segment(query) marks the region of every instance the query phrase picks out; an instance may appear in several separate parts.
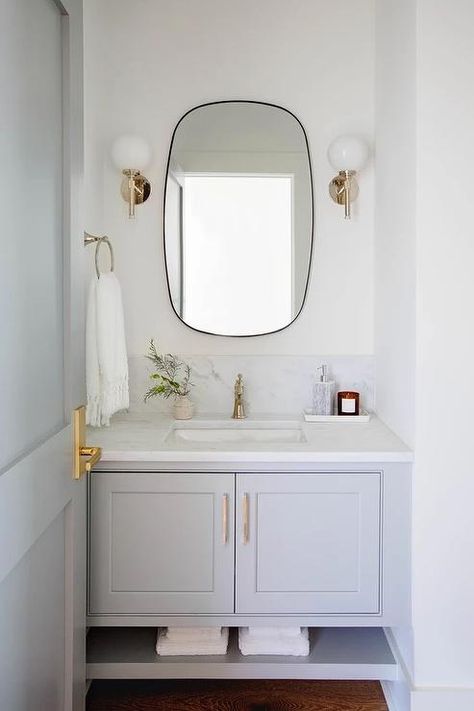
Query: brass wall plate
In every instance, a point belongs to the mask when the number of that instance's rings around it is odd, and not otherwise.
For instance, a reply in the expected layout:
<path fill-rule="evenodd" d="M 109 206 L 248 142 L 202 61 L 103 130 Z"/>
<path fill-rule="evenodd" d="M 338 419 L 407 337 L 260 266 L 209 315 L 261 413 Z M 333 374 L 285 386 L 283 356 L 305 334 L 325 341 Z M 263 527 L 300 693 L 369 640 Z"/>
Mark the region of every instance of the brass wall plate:
<path fill-rule="evenodd" d="M 346 177 L 344 173 L 342 173 L 333 178 L 329 184 L 329 193 L 334 202 L 340 205 L 345 205 L 345 185 Z M 353 202 L 359 196 L 359 187 L 357 181 L 353 176 L 349 176 L 350 184 L 350 201 Z"/>
<path fill-rule="evenodd" d="M 145 202 L 151 196 L 151 183 L 146 177 L 140 174 L 136 174 L 134 177 L 134 181 L 137 189 L 135 192 L 135 205 L 139 205 Z M 128 203 L 130 199 L 129 177 L 124 177 L 121 184 L 121 194 L 124 201 Z"/>

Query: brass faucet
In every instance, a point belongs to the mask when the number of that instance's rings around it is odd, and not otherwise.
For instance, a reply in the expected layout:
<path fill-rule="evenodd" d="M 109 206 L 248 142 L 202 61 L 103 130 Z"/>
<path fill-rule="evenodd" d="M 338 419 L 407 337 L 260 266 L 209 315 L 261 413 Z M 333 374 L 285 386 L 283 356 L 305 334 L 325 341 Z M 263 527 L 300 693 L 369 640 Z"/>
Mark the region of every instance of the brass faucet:
<path fill-rule="evenodd" d="M 246 417 L 244 408 L 243 399 L 243 394 L 244 388 L 243 383 L 242 374 L 238 374 L 234 387 L 234 406 L 232 418 L 235 419 L 243 419 Z"/>

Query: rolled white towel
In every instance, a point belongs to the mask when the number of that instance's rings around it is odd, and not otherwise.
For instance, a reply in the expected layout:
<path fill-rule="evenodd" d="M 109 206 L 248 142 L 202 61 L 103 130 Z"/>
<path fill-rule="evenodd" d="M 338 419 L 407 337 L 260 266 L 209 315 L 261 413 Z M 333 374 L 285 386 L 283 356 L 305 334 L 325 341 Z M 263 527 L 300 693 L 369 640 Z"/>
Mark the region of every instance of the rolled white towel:
<path fill-rule="evenodd" d="M 197 640 L 201 641 L 204 640 L 221 640 L 222 627 L 218 626 L 216 627 L 168 627 L 166 633 L 167 640 L 188 640 L 192 641 Z"/>
<path fill-rule="evenodd" d="M 301 626 L 286 626 L 264 627 L 258 627 L 250 626 L 248 629 L 249 638 L 268 639 L 284 639 L 290 637 L 299 637 L 301 634 Z"/>
<path fill-rule="evenodd" d="M 308 656 L 310 651 L 308 629 L 303 627 L 299 636 L 282 638 L 260 638 L 250 637 L 248 628 L 239 628 L 239 648 L 242 655 L 273 655 L 296 656 Z"/>
<path fill-rule="evenodd" d="M 158 655 L 167 656 L 184 656 L 207 655 L 225 655 L 227 651 L 229 629 L 222 627 L 219 639 L 197 640 L 176 640 L 168 639 L 166 628 L 159 628 L 157 636 L 156 651 Z"/>

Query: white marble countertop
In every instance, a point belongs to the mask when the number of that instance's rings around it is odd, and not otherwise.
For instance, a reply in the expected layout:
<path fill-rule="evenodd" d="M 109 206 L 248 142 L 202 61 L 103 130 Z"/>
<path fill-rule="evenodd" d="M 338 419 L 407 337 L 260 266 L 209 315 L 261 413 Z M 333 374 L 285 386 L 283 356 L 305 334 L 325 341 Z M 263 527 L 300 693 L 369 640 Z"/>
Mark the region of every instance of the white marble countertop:
<path fill-rule="evenodd" d="M 235 421 L 220 415 L 195 416 L 192 420 L 178 421 L 164 415 L 140 412 L 132 412 L 114 416 L 110 427 L 98 429 L 88 428 L 87 445 L 100 445 L 103 451 L 102 462 L 158 462 L 190 463 L 203 462 L 226 463 L 252 462 L 270 464 L 274 462 L 292 463 L 347 462 L 361 463 L 368 462 L 411 462 L 414 454 L 396 435 L 374 415 L 368 423 L 351 422 L 322 424 L 306 423 L 302 417 L 255 415 L 242 421 Z M 236 430 L 255 427 L 269 429 L 301 428 L 302 442 L 200 442 L 180 441 L 172 432 L 177 428 L 222 428 Z"/>

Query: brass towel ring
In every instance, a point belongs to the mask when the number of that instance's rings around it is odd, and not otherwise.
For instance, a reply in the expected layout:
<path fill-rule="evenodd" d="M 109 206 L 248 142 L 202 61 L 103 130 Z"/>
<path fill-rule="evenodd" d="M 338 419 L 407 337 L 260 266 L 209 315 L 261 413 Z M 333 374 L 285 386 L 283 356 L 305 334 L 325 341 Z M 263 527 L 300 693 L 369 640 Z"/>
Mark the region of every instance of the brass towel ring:
<path fill-rule="evenodd" d="M 96 243 L 95 258 L 95 266 L 97 278 L 100 278 L 101 271 L 100 273 L 98 258 L 99 256 L 99 251 L 102 244 L 103 243 L 107 244 L 110 254 L 110 271 L 113 272 L 114 270 L 114 255 L 112 246 L 108 236 L 94 236 L 84 232 L 84 244 L 86 245 Z"/>
<path fill-rule="evenodd" d="M 103 243 L 107 244 L 110 254 L 110 271 L 113 272 L 114 270 L 114 255 L 112 246 L 108 237 L 104 236 L 97 241 L 95 253 L 95 266 L 96 270 L 97 278 L 101 278 L 100 277 L 101 272 L 100 272 L 98 259 L 100 248 Z"/>

